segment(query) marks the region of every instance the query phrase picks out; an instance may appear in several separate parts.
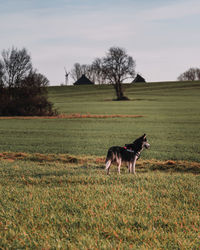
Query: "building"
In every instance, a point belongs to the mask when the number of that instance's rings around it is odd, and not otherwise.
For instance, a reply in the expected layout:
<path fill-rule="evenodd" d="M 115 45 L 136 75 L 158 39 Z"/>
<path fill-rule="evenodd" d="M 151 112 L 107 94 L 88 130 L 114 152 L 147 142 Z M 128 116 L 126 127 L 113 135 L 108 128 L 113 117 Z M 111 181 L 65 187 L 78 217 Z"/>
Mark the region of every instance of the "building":
<path fill-rule="evenodd" d="M 132 83 L 139 82 L 146 82 L 145 79 L 140 75 L 138 73 Z"/>
<path fill-rule="evenodd" d="M 83 74 L 74 84 L 75 85 L 93 85 L 95 84 L 91 81 Z"/>

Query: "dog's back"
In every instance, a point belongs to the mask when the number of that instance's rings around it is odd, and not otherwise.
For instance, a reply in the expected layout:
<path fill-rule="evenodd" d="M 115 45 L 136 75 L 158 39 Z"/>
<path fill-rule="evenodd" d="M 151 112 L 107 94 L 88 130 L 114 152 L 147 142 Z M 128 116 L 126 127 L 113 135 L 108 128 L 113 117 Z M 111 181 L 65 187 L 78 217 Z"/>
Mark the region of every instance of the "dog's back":
<path fill-rule="evenodd" d="M 113 146 L 109 148 L 107 153 L 106 162 L 111 161 L 111 162 L 118 161 L 120 159 L 122 161 L 131 161 L 133 158 L 135 154 L 134 155 L 134 151 L 130 151 L 133 149 L 130 147 L 123 147 L 117 146 Z M 130 145 L 132 145 L 131 143 Z"/>
<path fill-rule="evenodd" d="M 120 156 L 120 148 L 122 147 L 117 146 L 113 146 L 109 148 L 107 153 L 106 162 L 110 161 L 112 162 L 116 160 L 116 158 L 119 158 Z"/>

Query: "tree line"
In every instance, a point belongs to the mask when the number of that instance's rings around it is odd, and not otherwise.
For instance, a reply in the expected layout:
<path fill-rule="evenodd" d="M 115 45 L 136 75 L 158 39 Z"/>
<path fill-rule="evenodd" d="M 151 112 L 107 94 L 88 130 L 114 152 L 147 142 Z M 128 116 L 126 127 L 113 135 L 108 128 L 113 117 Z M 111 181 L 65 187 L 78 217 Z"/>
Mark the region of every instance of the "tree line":
<path fill-rule="evenodd" d="M 0 116 L 17 115 L 22 115 L 26 116 L 31 115 L 48 115 L 48 116 L 57 114 L 57 110 L 53 108 L 53 104 L 48 101 L 47 91 L 47 87 L 49 84 L 49 80 L 42 74 L 37 72 L 37 70 L 33 68 L 30 56 L 25 48 L 20 50 L 13 47 L 12 49 L 4 50 L 2 52 L 2 59 L 0 59 Z M 78 79 L 84 74 L 92 81 L 99 84 L 104 84 L 108 83 L 113 85 L 116 95 L 116 100 L 125 100 L 129 99 L 124 94 L 124 82 L 135 77 L 135 71 L 136 63 L 131 56 L 129 56 L 124 48 L 116 47 L 111 47 L 104 57 L 95 59 L 90 65 L 75 63 L 70 73 L 75 82 Z M 200 68 L 191 68 L 179 76 L 177 80 L 184 81 L 189 81 L 200 80 Z"/>
<path fill-rule="evenodd" d="M 110 84 L 110 81 L 104 75 L 102 70 L 101 69 L 102 64 L 101 59 L 99 59 L 97 58 L 91 65 L 87 64 L 85 64 L 75 63 L 70 73 L 74 81 L 77 81 L 83 74 L 85 75 L 94 82 L 98 84 Z M 187 70 L 179 75 L 177 79 L 179 81 L 199 81 L 200 79 L 200 68 L 196 68 L 192 67 Z M 132 77 L 134 77 L 134 71 L 132 71 Z"/>
<path fill-rule="evenodd" d="M 84 73 L 89 79 L 98 84 L 112 84 L 116 92 L 117 100 L 124 100 L 129 99 L 124 96 L 124 87 L 122 83 L 128 79 L 135 77 L 135 69 L 136 63 L 134 59 L 126 53 L 125 49 L 117 47 L 111 47 L 108 51 L 105 57 L 101 58 L 97 58 L 90 64 L 85 64 L 75 63 L 70 73 L 74 81 L 77 81 Z M 183 81 L 191 81 L 200 80 L 200 68 L 191 68 L 181 74 L 176 80 Z"/>
<path fill-rule="evenodd" d="M 178 77 L 178 80 L 181 81 L 193 81 L 200 80 L 200 68 L 190 68 L 187 70 Z"/>

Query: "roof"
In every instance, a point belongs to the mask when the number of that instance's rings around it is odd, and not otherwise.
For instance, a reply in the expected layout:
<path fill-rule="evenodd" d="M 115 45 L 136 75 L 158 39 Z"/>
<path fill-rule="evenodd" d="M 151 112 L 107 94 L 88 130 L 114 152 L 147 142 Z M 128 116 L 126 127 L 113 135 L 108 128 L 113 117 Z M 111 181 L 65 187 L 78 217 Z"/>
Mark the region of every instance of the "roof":
<path fill-rule="evenodd" d="M 74 84 L 75 85 L 89 85 L 87 84 L 92 85 L 93 83 L 93 85 L 95 84 L 91 81 L 83 74 Z"/>
<path fill-rule="evenodd" d="M 137 82 L 146 82 L 145 79 L 140 75 L 138 73 L 132 83 Z"/>

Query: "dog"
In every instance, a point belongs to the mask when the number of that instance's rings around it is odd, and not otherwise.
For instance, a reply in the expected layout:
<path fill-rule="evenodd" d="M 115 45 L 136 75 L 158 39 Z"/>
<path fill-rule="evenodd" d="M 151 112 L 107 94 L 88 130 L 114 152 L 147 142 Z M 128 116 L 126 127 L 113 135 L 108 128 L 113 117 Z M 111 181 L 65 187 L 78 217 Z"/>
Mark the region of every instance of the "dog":
<path fill-rule="evenodd" d="M 135 174 L 135 165 L 137 160 L 140 156 L 141 153 L 144 148 L 148 149 L 150 146 L 150 145 L 147 141 L 146 134 L 144 134 L 144 135 L 135 140 L 133 143 L 129 144 L 125 144 L 125 147 L 115 146 L 110 147 L 108 150 L 106 159 L 105 164 L 106 168 L 106 173 L 109 174 L 110 167 L 113 162 L 117 162 L 118 166 L 118 172 L 120 175 L 120 169 L 122 162 L 126 162 L 128 166 L 129 173 L 131 173 Z"/>

